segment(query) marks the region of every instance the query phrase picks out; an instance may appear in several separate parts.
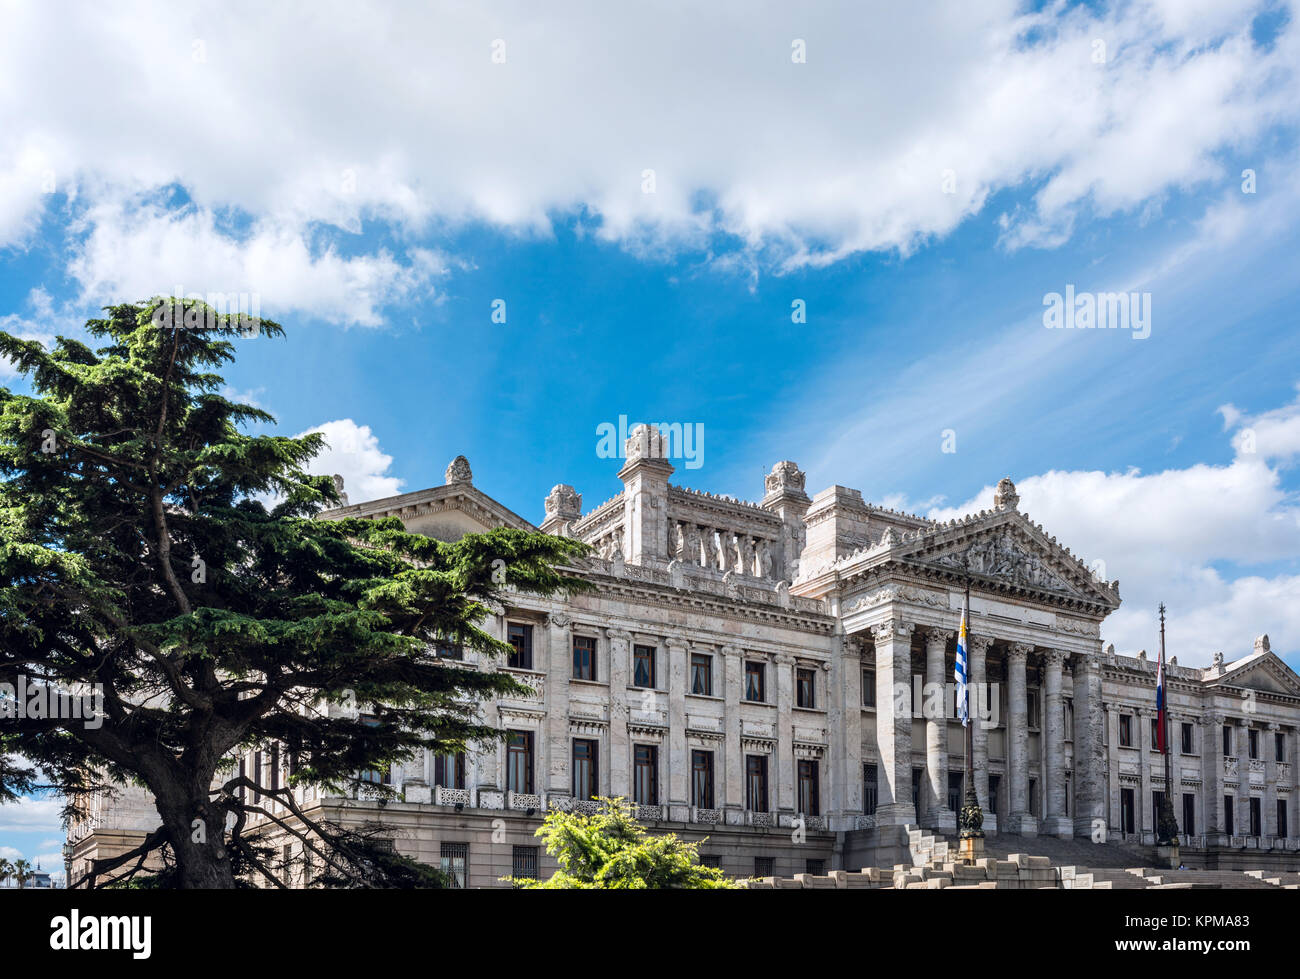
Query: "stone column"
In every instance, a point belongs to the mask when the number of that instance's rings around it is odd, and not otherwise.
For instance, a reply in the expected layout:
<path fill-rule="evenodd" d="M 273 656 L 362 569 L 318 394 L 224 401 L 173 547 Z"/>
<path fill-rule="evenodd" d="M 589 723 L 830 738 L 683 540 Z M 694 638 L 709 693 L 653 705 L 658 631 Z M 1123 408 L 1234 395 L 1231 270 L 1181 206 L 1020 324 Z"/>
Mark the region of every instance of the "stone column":
<path fill-rule="evenodd" d="M 547 715 L 545 720 L 546 734 L 546 792 L 556 796 L 568 797 L 572 795 L 570 772 L 569 703 L 569 686 L 572 673 L 572 654 L 571 619 L 566 613 L 550 613 L 546 626 L 547 673 L 546 682 Z"/>
<path fill-rule="evenodd" d="M 628 729 L 631 711 L 640 705 L 628 688 L 631 632 L 611 628 L 606 630 L 609 648 L 609 741 L 607 759 L 604 764 L 609 773 L 611 796 L 631 798 L 630 776 L 632 763 Z M 648 690 L 638 692 L 647 695 Z"/>
<path fill-rule="evenodd" d="M 1093 655 L 1072 654 L 1074 715 L 1075 835 L 1102 843 L 1106 840 L 1102 790 L 1101 695 L 1101 679 L 1100 666 Z"/>
<path fill-rule="evenodd" d="M 1135 722 L 1138 727 L 1137 742 L 1139 753 L 1140 788 L 1141 802 L 1137 816 L 1136 828 L 1139 833 L 1148 832 L 1158 832 L 1158 826 L 1154 819 L 1152 803 L 1154 789 L 1153 774 L 1151 768 L 1151 752 L 1154 746 L 1151 740 L 1151 719 L 1157 715 L 1152 708 L 1138 706 L 1135 710 Z M 1163 775 L 1163 759 L 1160 758 L 1160 774 Z"/>
<path fill-rule="evenodd" d="M 1045 763 L 1045 822 L 1041 829 L 1048 834 L 1065 838 L 1073 836 L 1073 826 L 1065 811 L 1064 723 L 1062 689 L 1062 671 L 1065 653 L 1061 650 L 1051 649 L 1045 653 L 1043 683 L 1043 737 L 1046 743 L 1043 755 Z"/>
<path fill-rule="evenodd" d="M 1109 746 L 1109 751 L 1106 760 L 1108 810 L 1107 818 L 1110 831 L 1118 836 L 1122 831 L 1122 801 L 1119 781 L 1120 767 L 1118 757 L 1120 708 L 1117 704 L 1103 705 L 1106 728 L 1106 740 Z"/>
<path fill-rule="evenodd" d="M 835 642 L 826 698 L 830 706 L 829 727 L 831 739 L 833 772 L 829 788 L 831 813 L 836 819 L 835 829 L 855 830 L 858 816 L 863 810 L 862 725 L 862 644 L 859 639 L 839 634 Z"/>
<path fill-rule="evenodd" d="M 926 681 L 924 693 L 923 709 L 926 720 L 927 774 L 924 790 L 925 825 L 946 832 L 956 832 L 956 814 L 947 804 L 948 750 L 948 731 L 945 658 L 947 642 L 955 634 L 950 630 L 927 628 L 925 635 L 926 653 Z"/>
<path fill-rule="evenodd" d="M 1203 715 L 1201 748 L 1203 788 L 1203 824 L 1201 831 L 1207 838 L 1207 846 L 1220 842 L 1225 831 L 1224 800 L 1224 757 L 1222 751 L 1222 731 L 1225 718 L 1220 712 L 1208 711 Z"/>
<path fill-rule="evenodd" d="M 687 688 L 687 644 L 680 638 L 672 637 L 665 640 L 668 649 L 669 671 L 668 791 L 669 818 L 675 821 L 687 821 L 689 817 L 689 760 L 687 750 L 685 700 Z M 729 712 L 738 709 L 738 703 L 728 705 Z"/>
<path fill-rule="evenodd" d="M 910 648 L 914 624 L 894 618 L 873 627 L 876 677 L 876 715 L 880 778 L 878 806 L 876 816 L 877 826 L 893 826 L 916 823 L 916 815 L 912 801 L 911 771 L 912 753 L 911 657 Z"/>
<path fill-rule="evenodd" d="M 1013 643 L 1007 651 L 1008 697 L 1009 703 L 1007 761 L 1009 785 L 1009 832 L 1019 834 L 1034 831 L 1028 811 L 1027 696 L 1026 663 L 1028 654 L 1034 647 L 1023 643 Z"/>
<path fill-rule="evenodd" d="M 472 790 L 471 798 L 477 802 L 479 790 L 493 790 L 504 789 L 504 744 L 499 741 L 484 742 L 484 751 L 467 751 L 467 780 L 467 784 Z M 497 699 L 492 698 L 481 702 L 481 718 L 484 725 L 493 728 L 503 727 Z M 481 627 L 494 638 L 504 642 L 506 630 L 504 616 L 489 615 Z M 478 659 L 478 668 L 485 673 L 498 672 L 505 664 L 504 656 L 500 658 L 480 655 Z M 432 753 L 426 750 L 424 779 L 427 786 L 433 785 Z"/>
<path fill-rule="evenodd" d="M 1235 835 L 1245 837 L 1250 835 L 1249 800 L 1251 796 L 1249 775 L 1250 765 L 1248 746 L 1248 733 L 1250 726 L 1248 719 L 1243 717 L 1235 720 L 1234 742 L 1233 746 L 1238 766 L 1238 788 L 1235 800 Z"/>
<path fill-rule="evenodd" d="M 1278 722 L 1268 722 L 1263 733 L 1263 739 L 1266 743 L 1261 746 L 1264 763 L 1264 792 L 1262 804 L 1261 827 L 1266 837 L 1279 835 L 1276 814 L 1277 784 L 1277 774 L 1275 736 L 1279 729 Z"/>
<path fill-rule="evenodd" d="M 777 810 L 781 813 L 793 813 L 796 808 L 793 736 L 793 680 L 794 656 L 781 652 L 774 659 L 775 676 L 771 678 L 775 689 L 777 712 Z M 766 696 L 773 696 L 770 689 Z"/>
<path fill-rule="evenodd" d="M 991 637 L 969 637 L 970 677 L 972 688 L 970 692 L 970 705 L 972 724 L 973 771 L 977 797 L 985 816 L 985 826 L 996 831 L 996 817 L 989 813 L 988 738 L 988 729 L 980 712 L 988 712 L 987 723 L 994 724 L 999 703 L 987 681 L 987 653 L 993 641 Z"/>
<path fill-rule="evenodd" d="M 725 818 L 728 823 L 740 824 L 744 822 L 745 797 L 743 775 L 743 763 L 739 704 L 741 696 L 742 650 L 735 646 L 725 646 L 719 651 L 724 674 L 719 680 L 724 684 L 723 691 L 726 701 L 724 720 L 725 747 L 724 752 L 725 777 L 722 803 L 727 811 Z"/>

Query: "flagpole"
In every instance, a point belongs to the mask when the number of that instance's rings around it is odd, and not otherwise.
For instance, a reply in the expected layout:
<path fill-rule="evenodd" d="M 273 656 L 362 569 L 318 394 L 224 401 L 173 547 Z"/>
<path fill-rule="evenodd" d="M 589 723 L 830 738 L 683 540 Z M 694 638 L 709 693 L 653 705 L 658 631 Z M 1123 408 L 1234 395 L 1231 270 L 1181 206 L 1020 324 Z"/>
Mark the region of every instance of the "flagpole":
<path fill-rule="evenodd" d="M 1171 859 L 1173 867 L 1178 865 L 1178 841 L 1179 829 L 1172 804 L 1173 784 L 1171 769 L 1171 749 L 1169 715 L 1169 681 L 1165 656 L 1165 604 L 1159 604 L 1160 633 L 1158 705 L 1164 754 L 1165 789 L 1158 824 L 1158 847 L 1172 848 Z"/>
<path fill-rule="evenodd" d="M 965 786 L 962 808 L 958 818 L 959 832 L 959 853 L 964 864 L 973 865 L 984 855 L 982 826 L 983 816 L 974 783 L 973 744 L 973 731 L 970 705 L 971 657 L 971 640 L 970 577 L 968 569 L 965 584 L 965 598 L 958 638 L 959 649 L 965 660 L 962 665 L 965 700 L 965 759 L 966 763 Z"/>

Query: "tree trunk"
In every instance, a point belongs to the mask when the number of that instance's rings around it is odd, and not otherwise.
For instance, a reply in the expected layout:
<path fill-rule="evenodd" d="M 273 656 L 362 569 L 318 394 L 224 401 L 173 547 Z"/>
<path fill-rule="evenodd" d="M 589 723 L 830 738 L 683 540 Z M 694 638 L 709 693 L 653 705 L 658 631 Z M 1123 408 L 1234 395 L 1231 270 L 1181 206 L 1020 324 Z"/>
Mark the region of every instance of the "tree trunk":
<path fill-rule="evenodd" d="M 177 886 L 183 889 L 234 889 L 235 883 L 230 853 L 225 838 L 225 812 L 213 806 L 206 786 L 201 789 L 191 788 L 157 796 L 159 812 L 168 831 L 171 848 L 177 862 L 178 876 Z"/>

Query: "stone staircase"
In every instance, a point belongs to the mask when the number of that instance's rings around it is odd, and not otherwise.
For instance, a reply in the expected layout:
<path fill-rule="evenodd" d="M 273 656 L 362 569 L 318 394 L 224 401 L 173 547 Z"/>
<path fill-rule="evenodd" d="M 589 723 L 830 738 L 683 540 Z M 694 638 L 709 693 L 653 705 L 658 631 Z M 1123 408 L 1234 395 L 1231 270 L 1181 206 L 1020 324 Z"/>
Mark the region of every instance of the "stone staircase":
<path fill-rule="evenodd" d="M 1153 889 L 1273 889 L 1277 886 L 1242 871 L 1222 870 L 1169 870 L 1154 868 L 1136 868 L 1128 872 L 1146 880 Z"/>
<path fill-rule="evenodd" d="M 1289 871 L 1281 872 L 1274 872 L 1254 870 L 1245 872 L 1245 876 L 1259 879 L 1271 886 L 1281 887 L 1285 889 L 1295 889 L 1300 890 L 1300 872 Z"/>

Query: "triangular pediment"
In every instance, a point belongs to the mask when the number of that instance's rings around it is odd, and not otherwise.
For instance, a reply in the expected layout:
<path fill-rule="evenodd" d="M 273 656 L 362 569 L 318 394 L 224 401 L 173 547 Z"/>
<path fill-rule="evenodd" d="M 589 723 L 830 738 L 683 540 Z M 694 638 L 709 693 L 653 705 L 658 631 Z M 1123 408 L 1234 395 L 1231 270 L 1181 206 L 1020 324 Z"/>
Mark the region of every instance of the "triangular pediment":
<path fill-rule="evenodd" d="M 1300 677 L 1271 651 L 1260 655 L 1249 657 L 1247 661 L 1236 664 L 1228 664 L 1222 676 L 1212 678 L 1210 682 L 1264 692 L 1294 696 L 1300 696 Z"/>
<path fill-rule="evenodd" d="M 1112 608 L 1119 606 L 1118 584 L 1101 580 L 1083 562 L 1015 510 L 997 510 L 939 526 L 920 535 L 912 535 L 899 542 L 889 555 L 893 561 L 945 575 L 964 578 L 968 573 L 973 584 Z"/>

